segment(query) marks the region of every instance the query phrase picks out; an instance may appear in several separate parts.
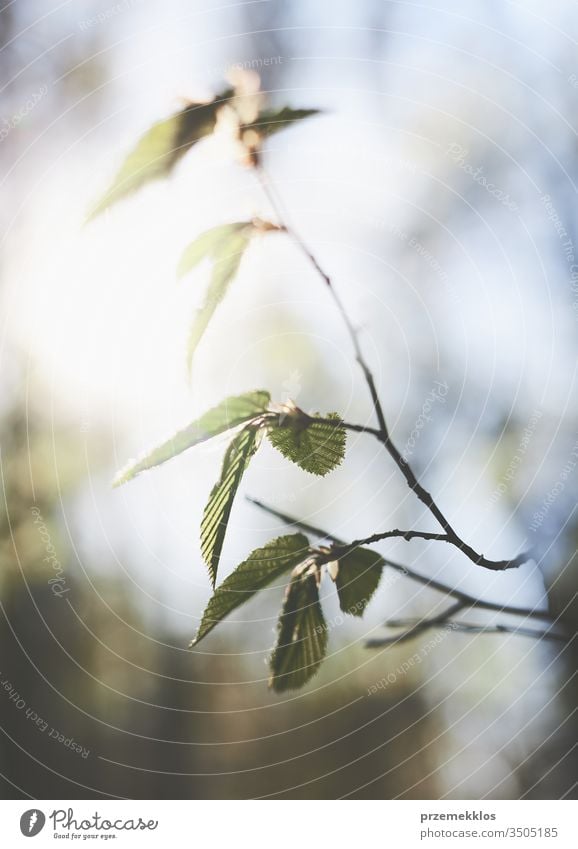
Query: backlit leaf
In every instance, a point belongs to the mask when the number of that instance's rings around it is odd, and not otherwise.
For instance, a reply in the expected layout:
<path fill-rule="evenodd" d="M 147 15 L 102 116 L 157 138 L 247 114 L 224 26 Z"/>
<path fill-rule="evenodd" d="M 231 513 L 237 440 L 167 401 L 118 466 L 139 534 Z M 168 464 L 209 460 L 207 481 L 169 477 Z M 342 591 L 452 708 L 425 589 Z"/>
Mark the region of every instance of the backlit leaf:
<path fill-rule="evenodd" d="M 237 490 L 243 474 L 260 441 L 261 432 L 257 427 L 249 426 L 244 428 L 231 442 L 225 454 L 220 478 L 211 493 L 203 515 L 201 526 L 201 550 L 209 571 L 213 587 L 215 586 L 218 567 L 230 515 Z"/>
<path fill-rule="evenodd" d="M 307 557 L 309 542 L 303 534 L 298 533 L 276 538 L 261 548 L 254 550 L 216 590 L 209 602 L 205 611 L 197 634 L 191 645 L 195 645 L 202 639 L 223 619 L 238 607 L 247 601 L 256 593 L 282 574 L 295 567 Z"/>
<path fill-rule="evenodd" d="M 346 433 L 343 428 L 331 424 L 311 422 L 306 415 L 286 415 L 279 424 L 269 427 L 268 437 L 273 446 L 279 450 L 283 455 L 307 471 L 317 475 L 324 476 L 342 462 L 345 453 Z M 335 413 L 330 413 L 325 418 L 339 421 L 340 417 Z"/>
<path fill-rule="evenodd" d="M 339 558 L 339 565 L 335 581 L 340 603 L 341 610 L 356 616 L 362 616 L 368 603 L 378 586 L 385 563 L 380 555 L 370 549 L 364 548 L 357 548 Z"/>
<path fill-rule="evenodd" d="M 277 692 L 300 688 L 316 674 L 325 656 L 327 648 L 327 628 L 320 605 L 316 576 L 312 574 L 294 576 L 289 585 L 279 622 L 277 644 L 270 658 L 270 686 Z"/>
<path fill-rule="evenodd" d="M 187 273 L 206 257 L 212 260 L 213 266 L 209 284 L 203 305 L 194 315 L 187 346 L 187 363 L 190 370 L 195 351 L 217 307 L 225 295 L 231 282 L 238 270 L 243 254 L 249 243 L 251 236 L 256 232 L 252 223 L 237 222 L 232 224 L 216 227 L 204 233 L 186 248 L 180 260 L 177 272 L 180 277 Z"/>
<path fill-rule="evenodd" d="M 246 125 L 255 129 L 261 136 L 268 136 L 273 134 L 290 126 L 296 122 L 320 114 L 320 110 L 314 109 L 293 109 L 289 107 L 284 107 L 277 110 L 265 110 L 261 111 L 256 121 L 250 125 Z"/>
<path fill-rule="evenodd" d="M 216 226 L 204 232 L 186 247 L 182 255 L 177 268 L 177 276 L 181 277 L 189 272 L 205 258 L 218 261 L 226 250 L 229 240 L 236 235 L 245 232 L 249 233 L 252 228 L 252 223 L 244 221 Z"/>
<path fill-rule="evenodd" d="M 116 476 L 113 485 L 118 486 L 130 480 L 143 471 L 161 464 L 191 447 L 255 418 L 266 411 L 270 400 L 269 393 L 263 390 L 246 393 L 226 399 L 194 421 L 135 460 L 131 460 Z"/>
<path fill-rule="evenodd" d="M 233 90 L 227 89 L 207 103 L 191 103 L 171 116 L 154 124 L 141 138 L 126 158 L 107 191 L 94 206 L 89 215 L 89 219 L 93 218 L 111 205 L 131 194 L 152 180 L 168 175 L 174 166 L 189 149 L 203 137 L 213 132 L 219 107 L 233 96 Z"/>

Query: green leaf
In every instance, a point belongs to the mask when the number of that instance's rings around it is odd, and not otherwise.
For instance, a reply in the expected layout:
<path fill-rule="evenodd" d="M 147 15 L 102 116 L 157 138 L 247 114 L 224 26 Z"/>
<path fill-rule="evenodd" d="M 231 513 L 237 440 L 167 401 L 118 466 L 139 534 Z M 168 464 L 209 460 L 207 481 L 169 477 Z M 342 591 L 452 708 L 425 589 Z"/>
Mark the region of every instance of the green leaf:
<path fill-rule="evenodd" d="M 277 537 L 261 548 L 254 550 L 216 590 L 209 602 L 203 616 L 196 636 L 190 646 L 198 644 L 219 622 L 282 574 L 298 565 L 307 557 L 310 542 L 302 533 Z"/>
<path fill-rule="evenodd" d="M 237 272 L 243 255 L 255 230 L 253 223 L 238 222 L 217 227 L 204 233 L 186 248 L 179 263 L 177 271 L 178 276 L 182 276 L 188 272 L 207 256 L 213 261 L 213 268 L 204 304 L 195 314 L 189 336 L 187 351 L 187 363 L 190 370 L 195 351 L 217 307 L 225 295 L 232 280 Z"/>
<path fill-rule="evenodd" d="M 295 576 L 289 584 L 278 627 L 278 640 L 270 659 L 270 686 L 277 692 L 300 688 L 316 674 L 325 656 L 327 648 L 327 626 L 320 606 L 318 590 L 315 573 Z"/>
<path fill-rule="evenodd" d="M 257 120 L 252 124 L 247 126 L 255 129 L 261 136 L 268 136 L 273 134 L 290 126 L 297 121 L 320 114 L 320 110 L 314 109 L 293 109 L 289 107 L 285 107 L 278 110 L 265 110 L 260 113 Z"/>
<path fill-rule="evenodd" d="M 309 417 L 298 413 L 286 415 L 281 422 L 268 430 L 269 440 L 282 454 L 305 470 L 317 475 L 324 476 L 342 462 L 345 453 L 346 433 L 343 428 L 329 424 L 311 422 Z M 341 417 L 336 413 L 330 413 L 325 418 L 339 421 Z M 313 418 L 320 417 L 318 413 Z"/>
<path fill-rule="evenodd" d="M 201 549 L 203 557 L 208 567 L 213 587 L 215 586 L 218 567 L 227 527 L 235 496 L 243 474 L 251 458 L 257 449 L 261 434 L 260 429 L 251 425 L 246 427 L 232 440 L 225 454 L 220 479 L 212 490 L 204 512 L 201 524 Z"/>
<path fill-rule="evenodd" d="M 109 188 L 94 206 L 88 216 L 89 220 L 95 217 L 111 205 L 133 193 L 152 180 L 168 175 L 176 163 L 203 137 L 213 132 L 219 107 L 233 96 L 233 90 L 228 89 L 218 94 L 210 103 L 191 103 L 171 116 L 154 124 L 140 139 L 133 150 L 129 153 Z"/>
<path fill-rule="evenodd" d="M 339 558 L 339 565 L 335 583 L 339 598 L 341 610 L 354 616 L 362 616 L 369 601 L 377 588 L 385 564 L 381 556 L 370 549 L 364 548 L 357 548 Z"/>
<path fill-rule="evenodd" d="M 132 479 L 141 472 L 163 463 L 193 446 L 257 417 L 265 412 L 270 401 L 270 396 L 268 392 L 261 390 L 246 393 L 228 398 L 176 433 L 135 460 L 131 460 L 123 469 L 119 471 L 113 482 L 113 486 L 118 486 Z"/>
<path fill-rule="evenodd" d="M 231 238 L 240 233 L 249 232 L 252 227 L 252 223 L 243 221 L 217 226 L 204 232 L 185 248 L 177 268 L 177 277 L 183 277 L 204 259 L 208 258 L 218 262 L 222 257 L 223 252 L 227 252 L 227 244 Z"/>

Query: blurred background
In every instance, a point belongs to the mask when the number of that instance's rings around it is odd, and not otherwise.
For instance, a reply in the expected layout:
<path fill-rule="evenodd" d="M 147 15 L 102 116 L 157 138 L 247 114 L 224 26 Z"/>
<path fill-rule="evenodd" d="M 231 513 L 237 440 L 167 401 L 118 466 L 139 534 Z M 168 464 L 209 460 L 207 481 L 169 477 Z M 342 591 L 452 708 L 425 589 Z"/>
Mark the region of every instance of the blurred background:
<path fill-rule="evenodd" d="M 374 370 L 394 438 L 461 535 L 488 556 L 502 558 L 534 545 L 537 560 L 506 574 L 485 572 L 450 547 L 420 542 L 382 542 L 382 553 L 460 589 L 503 604 L 550 607 L 571 636 L 576 633 L 578 436 L 576 377 L 578 330 L 578 141 L 578 16 L 571 0 L 538 3 L 371 0 L 335 3 L 262 0 L 222 6 L 195 0 L 69 0 L 63 3 L 18 0 L 0 10 L 1 303 L 0 462 L 0 785 L 3 798 L 577 798 L 577 646 L 504 635 L 449 634 L 404 675 L 395 671 L 433 635 L 388 649 L 365 649 L 366 638 L 382 635 L 385 619 L 439 612 L 445 602 L 435 592 L 389 573 L 363 618 L 331 627 L 328 660 L 306 689 L 279 697 L 268 690 L 266 663 L 283 594 L 278 585 L 240 609 L 193 652 L 187 648 L 211 591 L 197 539 L 203 506 L 219 469 L 225 443 L 217 439 L 114 491 L 109 484 L 116 469 L 160 437 L 228 395 L 262 387 L 311 411 L 338 410 L 347 420 L 373 424 L 371 407 L 345 332 L 320 282 L 286 239 L 276 235 L 253 244 L 198 353 L 190 381 L 184 365 L 187 326 L 206 285 L 207 266 L 178 283 L 174 271 L 183 247 L 205 228 L 249 216 L 273 214 L 255 178 L 209 141 L 201 143 L 172 173 L 86 226 L 84 218 L 141 132 L 183 102 L 219 91 L 233 65 L 257 72 L 273 106 L 319 107 L 324 113 L 269 139 L 264 163 L 294 222 L 335 282 Z M 243 500 L 246 493 L 348 539 L 395 527 L 436 528 L 377 443 L 350 433 L 346 463 L 325 479 L 312 478 L 264 445 L 248 473 L 233 512 L 221 567 L 222 575 L 287 526 Z M 331 587 L 323 590 L 327 621 L 339 612 Z"/>

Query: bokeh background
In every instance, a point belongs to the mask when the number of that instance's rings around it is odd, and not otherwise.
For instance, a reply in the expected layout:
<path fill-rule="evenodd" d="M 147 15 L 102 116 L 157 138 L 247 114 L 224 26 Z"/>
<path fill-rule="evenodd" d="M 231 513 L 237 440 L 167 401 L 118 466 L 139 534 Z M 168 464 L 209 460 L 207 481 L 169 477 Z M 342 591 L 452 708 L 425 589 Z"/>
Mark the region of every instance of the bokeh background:
<path fill-rule="evenodd" d="M 336 281 L 374 369 L 394 437 L 403 449 L 434 387 L 446 386 L 408 456 L 456 528 L 481 551 L 498 559 L 535 545 L 536 561 L 508 574 L 485 573 L 447 545 L 384 542 L 379 550 L 425 574 L 502 604 L 549 606 L 571 636 L 576 630 L 578 260 L 577 210 L 578 18 L 575 3 L 367 0 L 343 2 L 261 0 L 224 5 L 194 0 L 5 2 L 0 12 L 1 299 L 0 718 L 0 785 L 3 798 L 575 798 L 578 793 L 576 647 L 511 635 L 448 635 L 405 675 L 394 672 L 432 636 L 394 648 L 367 650 L 365 639 L 381 635 L 387 618 L 440 612 L 443 601 L 432 591 L 389 574 L 364 617 L 330 629 L 330 658 L 306 689 L 279 697 L 268 691 L 266 665 L 282 595 L 280 586 L 242 608 L 192 653 L 187 648 L 210 592 L 197 538 L 201 514 L 225 446 L 217 439 L 116 491 L 109 484 L 117 468 L 152 442 L 226 396 L 261 386 L 310 410 L 337 410 L 350 421 L 372 422 L 370 404 L 338 316 L 306 262 L 281 235 L 254 244 L 198 353 L 191 381 L 183 364 L 187 325 L 206 284 L 207 266 L 178 284 L 174 269 L 183 246 L 210 225 L 272 212 L 254 177 L 208 141 L 198 146 L 165 182 L 157 182 L 85 227 L 86 213 L 140 133 L 187 98 L 212 94 L 235 64 L 259 73 L 272 105 L 322 108 L 323 115 L 270 138 L 265 165 L 302 235 Z M 349 539 L 392 527 L 435 528 L 379 445 L 351 433 L 345 465 L 325 479 L 313 479 L 264 446 L 244 479 L 242 491 Z M 286 528 L 239 497 L 232 518 L 221 571 L 226 574 L 254 548 Z M 324 589 L 327 620 L 339 610 L 329 587 Z M 390 672 L 394 682 L 372 691 Z"/>

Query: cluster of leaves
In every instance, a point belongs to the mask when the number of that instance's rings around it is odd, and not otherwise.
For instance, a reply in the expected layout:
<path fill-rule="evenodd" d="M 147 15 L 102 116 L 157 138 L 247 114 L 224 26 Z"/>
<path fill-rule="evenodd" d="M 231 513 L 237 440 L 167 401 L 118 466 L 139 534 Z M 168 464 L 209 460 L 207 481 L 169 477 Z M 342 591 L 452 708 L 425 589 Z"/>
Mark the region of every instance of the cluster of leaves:
<path fill-rule="evenodd" d="M 287 573 L 291 573 L 278 625 L 277 641 L 270 658 L 270 684 L 276 692 L 299 688 L 309 681 L 319 668 L 326 654 L 328 638 L 328 628 L 320 602 L 319 589 L 323 571 L 335 579 L 341 610 L 352 615 L 362 615 L 379 582 L 384 565 L 382 558 L 369 549 L 312 548 L 306 536 L 298 533 L 280 537 L 252 552 L 218 588 L 207 605 L 196 638 L 191 645 L 196 645 L 224 618 L 259 591 Z"/>
<path fill-rule="evenodd" d="M 271 685 L 278 692 L 303 686 L 318 670 L 327 650 L 327 629 L 320 603 L 319 590 L 322 575 L 327 574 L 335 581 L 342 611 L 361 616 L 378 583 L 384 564 L 380 556 L 369 550 L 328 547 L 313 548 L 302 533 L 280 537 L 253 552 L 216 590 L 217 575 L 231 511 L 244 472 L 264 436 L 285 457 L 309 473 L 325 476 L 343 461 L 347 434 L 337 413 L 309 415 L 292 403 L 272 405 L 269 393 L 261 389 L 227 399 L 129 464 L 116 477 L 117 486 L 201 443 L 225 433 L 233 434 L 224 455 L 220 477 L 209 495 L 201 523 L 201 549 L 214 591 L 192 645 L 196 645 L 225 617 L 280 576 L 291 573 L 279 621 L 277 642 L 270 659 Z M 260 93 L 231 88 L 223 91 L 207 103 L 190 103 L 170 117 L 154 125 L 140 140 L 124 162 L 113 183 L 91 212 L 91 218 L 153 180 L 169 174 L 182 156 L 202 138 L 211 134 L 221 120 L 228 125 L 244 152 L 241 160 L 250 167 L 258 164 L 264 138 L 318 111 L 285 108 L 275 111 L 263 109 Z M 189 368 L 198 345 L 237 272 L 246 249 L 255 235 L 283 230 L 281 226 L 259 219 L 222 224 L 205 232 L 184 249 L 176 274 L 181 278 L 206 259 L 213 265 L 203 306 L 194 315 L 188 345 Z"/>
<path fill-rule="evenodd" d="M 139 140 L 134 148 L 130 151 L 109 187 L 88 213 L 91 220 L 115 203 L 131 195 L 152 181 L 169 175 L 175 166 L 198 142 L 214 133 L 220 120 L 240 143 L 240 148 L 250 152 L 250 156 L 241 156 L 247 165 L 257 165 L 262 142 L 269 136 L 292 125 L 296 121 L 318 114 L 318 110 L 284 108 L 272 110 L 262 108 L 262 94 L 246 82 L 251 80 L 251 75 L 246 73 L 245 78 L 240 78 L 235 86 L 227 87 L 206 102 L 189 101 L 180 109 L 166 118 L 154 124 Z"/>
<path fill-rule="evenodd" d="M 243 77 L 236 87 L 226 88 L 206 103 L 190 102 L 169 117 L 153 125 L 141 138 L 127 156 L 111 184 L 89 213 L 89 220 L 158 178 L 167 177 L 184 155 L 203 139 L 213 134 L 220 122 L 236 141 L 241 152 L 240 159 L 251 167 L 258 163 L 262 144 L 267 137 L 290 126 L 295 122 L 318 114 L 318 110 L 284 108 L 272 110 L 262 108 L 262 95 L 248 85 Z M 202 234 L 185 248 L 177 268 L 178 278 L 185 275 L 207 258 L 212 264 L 212 272 L 204 303 L 193 318 L 187 349 L 187 362 L 190 369 L 195 351 L 218 305 L 222 300 L 239 268 L 244 253 L 253 238 L 259 234 L 280 231 L 281 227 L 260 219 L 234 222 L 215 227 Z"/>
<path fill-rule="evenodd" d="M 296 534 L 277 538 L 251 554 L 215 591 L 204 614 L 193 645 L 197 644 L 226 616 L 277 578 L 292 571 L 279 623 L 277 643 L 270 660 L 272 686 L 278 692 L 302 686 L 318 669 L 326 653 L 327 629 L 319 601 L 319 584 L 324 570 L 335 581 L 342 610 L 360 616 L 377 586 L 383 566 L 381 558 L 371 550 L 330 547 L 312 548 L 304 534 Z M 220 478 L 210 493 L 201 524 L 201 549 L 214 588 L 231 510 L 243 474 L 264 435 L 287 458 L 312 474 L 325 475 L 341 463 L 345 453 L 346 433 L 337 414 L 310 416 L 293 404 L 272 405 L 269 393 L 261 390 L 229 398 L 126 466 L 115 479 L 115 484 L 120 485 L 192 447 L 226 432 L 235 432 L 225 452 Z"/>
<path fill-rule="evenodd" d="M 200 417 L 136 459 L 131 461 L 118 474 L 113 483 L 120 485 L 192 447 L 231 430 L 235 433 L 226 450 L 219 479 L 210 493 L 201 524 L 201 549 L 214 587 L 227 527 L 234 500 L 243 475 L 264 436 L 286 457 L 307 471 L 320 476 L 326 475 L 341 463 L 345 454 L 346 433 L 337 414 L 333 412 L 321 421 L 318 415 L 310 416 L 293 404 L 273 405 L 268 392 L 259 390 L 226 399 Z"/>

